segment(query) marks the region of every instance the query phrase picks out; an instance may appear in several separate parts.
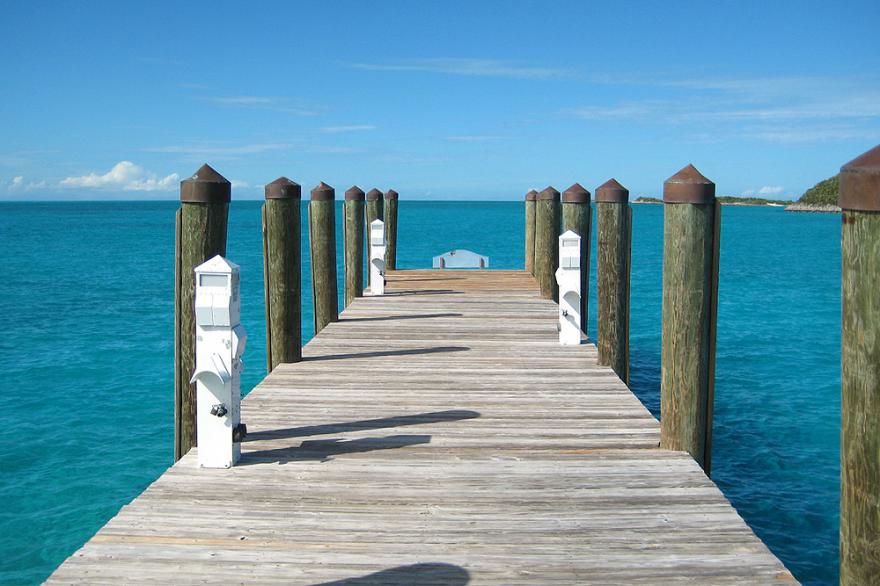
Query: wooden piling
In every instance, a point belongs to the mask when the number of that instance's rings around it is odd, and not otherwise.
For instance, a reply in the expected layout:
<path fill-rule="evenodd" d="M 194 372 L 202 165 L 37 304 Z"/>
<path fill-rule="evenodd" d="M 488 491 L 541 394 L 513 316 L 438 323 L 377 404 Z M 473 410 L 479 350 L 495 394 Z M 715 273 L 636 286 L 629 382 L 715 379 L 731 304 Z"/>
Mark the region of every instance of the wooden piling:
<path fill-rule="evenodd" d="M 581 292 L 581 329 L 586 335 L 588 323 L 588 312 L 591 232 L 592 223 L 591 212 L 591 194 L 577 182 L 563 193 L 562 200 L 563 232 L 570 230 L 581 236 L 580 262 Z"/>
<path fill-rule="evenodd" d="M 631 225 L 632 211 L 628 203 L 629 191 L 615 180 L 611 179 L 598 188 L 595 193 L 597 224 L 597 264 L 598 364 L 611 367 L 625 383 L 629 385 L 629 330 L 631 255 Z"/>
<path fill-rule="evenodd" d="M 364 251 L 365 233 L 364 220 L 365 194 L 359 187 L 353 186 L 345 192 L 344 215 L 344 246 L 345 266 L 344 297 L 346 308 L 354 298 L 363 296 L 364 278 Z"/>
<path fill-rule="evenodd" d="M 711 467 L 711 439 L 714 385 L 715 340 L 717 297 L 718 249 L 720 242 L 720 208 L 715 198 L 715 185 L 690 164 L 664 183 L 664 246 L 662 314 L 661 389 L 661 448 L 687 451 L 709 475 Z"/>
<path fill-rule="evenodd" d="M 302 359 L 301 308 L 301 186 L 285 177 L 281 177 L 265 186 L 265 203 L 263 207 L 263 243 L 267 346 L 267 368 L 270 373 L 278 364 L 298 362 Z"/>
<path fill-rule="evenodd" d="M 542 298 L 551 299 L 558 302 L 558 286 L 555 276 L 555 272 L 558 267 L 558 239 L 560 232 L 561 211 L 560 206 L 560 193 L 552 187 L 547 187 L 536 197 L 535 230 L 535 258 L 534 263 L 535 277 L 539 284 Z"/>
<path fill-rule="evenodd" d="M 875 584 L 880 574 L 880 445 L 880 145 L 841 167 L 839 205 L 842 209 L 842 307 L 841 388 L 842 396 L 840 536 L 840 585 Z"/>
<path fill-rule="evenodd" d="M 386 270 L 396 270 L 397 235 L 398 231 L 398 204 L 399 194 L 395 190 L 391 189 L 384 194 L 384 208 L 383 213 L 385 226 L 386 244 L 386 252 L 385 256 Z"/>
<path fill-rule="evenodd" d="M 531 189 L 525 196 L 525 271 L 534 275 L 535 245 L 535 220 L 537 191 Z"/>
<path fill-rule="evenodd" d="M 316 336 L 327 324 L 338 320 L 338 304 L 335 239 L 335 190 L 322 182 L 312 190 L 309 208 L 309 228 L 314 319 Z"/>
<path fill-rule="evenodd" d="M 365 222 L 366 237 L 368 238 L 369 227 L 373 221 L 377 219 L 384 220 L 384 208 L 383 195 L 380 190 L 374 188 L 366 193 Z M 367 280 L 369 285 L 370 279 L 370 272 L 367 270 Z"/>
<path fill-rule="evenodd" d="M 181 206 L 177 213 L 176 255 L 175 262 L 175 358 L 174 461 L 180 460 L 196 443 L 196 388 L 190 381 L 195 368 L 196 325 L 195 320 L 195 287 L 194 268 L 217 255 L 226 255 L 228 208 L 231 197 L 231 184 L 206 163 L 192 177 L 181 182 L 180 189 Z"/>

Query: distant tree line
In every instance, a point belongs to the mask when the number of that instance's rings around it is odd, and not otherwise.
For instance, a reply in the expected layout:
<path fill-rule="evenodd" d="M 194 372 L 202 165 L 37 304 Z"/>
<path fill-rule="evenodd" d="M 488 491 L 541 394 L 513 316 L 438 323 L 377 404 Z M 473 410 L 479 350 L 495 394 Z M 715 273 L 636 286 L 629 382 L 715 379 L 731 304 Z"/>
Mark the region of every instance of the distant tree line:
<path fill-rule="evenodd" d="M 805 192 L 798 201 L 798 203 L 817 205 L 826 204 L 837 205 L 839 193 L 839 175 L 835 175 L 816 184 Z"/>
<path fill-rule="evenodd" d="M 818 183 L 809 189 L 798 199 L 796 203 L 812 205 L 823 205 L 828 204 L 836 206 L 838 202 L 839 190 L 839 174 Z M 717 196 L 721 204 L 736 204 L 759 205 L 790 204 L 792 201 L 768 199 L 753 197 Z M 638 203 L 662 203 L 662 199 L 646 196 L 640 196 L 634 201 Z"/>
<path fill-rule="evenodd" d="M 790 200 L 783 200 L 769 199 L 754 197 L 724 196 L 718 196 L 717 199 L 721 204 L 746 205 L 786 205 L 792 203 Z M 662 203 L 662 199 L 646 196 L 641 196 L 635 199 L 635 203 Z"/>

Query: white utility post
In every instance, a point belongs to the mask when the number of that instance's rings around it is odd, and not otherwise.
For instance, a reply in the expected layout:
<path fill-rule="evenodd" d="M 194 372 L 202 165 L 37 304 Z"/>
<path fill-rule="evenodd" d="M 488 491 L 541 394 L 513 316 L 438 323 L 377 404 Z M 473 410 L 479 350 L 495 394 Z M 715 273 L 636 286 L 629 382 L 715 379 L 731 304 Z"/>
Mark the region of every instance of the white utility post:
<path fill-rule="evenodd" d="M 371 295 L 383 295 L 385 283 L 385 260 L 386 242 L 384 224 L 382 220 L 377 219 L 370 223 L 370 280 L 369 278 Z"/>
<path fill-rule="evenodd" d="M 199 466 L 209 468 L 230 468 L 240 459 L 240 443 L 246 433 L 246 428 L 240 421 L 240 378 L 243 367 L 241 359 L 246 343 L 246 331 L 240 323 L 240 268 L 218 255 L 195 268 L 196 366 L 191 381 L 197 383 L 197 441 Z"/>
<path fill-rule="evenodd" d="M 557 269 L 555 275 L 559 290 L 559 340 L 561 345 L 581 345 L 581 317 L 580 313 L 581 301 L 581 273 L 580 258 L 581 236 L 570 230 L 562 234 L 559 238 L 559 261 L 560 265 Z"/>

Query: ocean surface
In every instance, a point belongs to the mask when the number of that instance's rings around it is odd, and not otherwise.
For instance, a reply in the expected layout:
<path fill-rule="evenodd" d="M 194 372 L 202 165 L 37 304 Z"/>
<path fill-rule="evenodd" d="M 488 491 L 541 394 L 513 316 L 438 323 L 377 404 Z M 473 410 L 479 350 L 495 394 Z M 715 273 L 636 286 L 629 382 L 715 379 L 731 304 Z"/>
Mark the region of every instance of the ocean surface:
<path fill-rule="evenodd" d="M 173 259 L 175 202 L 117 203 L 0 203 L 0 314 L 4 322 L 0 351 L 4 360 L 0 386 L 0 584 L 38 584 L 173 462 Z M 790 214 L 778 208 L 724 207 L 723 211 L 714 432 L 713 478 L 753 529 L 805 585 L 838 583 L 840 282 L 839 217 L 833 214 Z M 432 256 L 453 248 L 468 248 L 489 256 L 492 268 L 523 268 L 523 207 L 521 202 L 416 202 L 400 200 L 398 267 L 429 268 Z M 663 206 L 635 205 L 634 220 L 631 328 L 632 388 L 655 415 L 659 415 L 660 326 Z M 246 392 L 266 376 L 260 202 L 250 201 L 231 204 L 227 256 L 242 269 L 243 322 L 250 333 L 242 389 Z M 306 253 L 303 274 L 303 341 L 312 336 L 311 289 Z M 595 340 L 595 260 L 593 256 L 589 330 Z"/>

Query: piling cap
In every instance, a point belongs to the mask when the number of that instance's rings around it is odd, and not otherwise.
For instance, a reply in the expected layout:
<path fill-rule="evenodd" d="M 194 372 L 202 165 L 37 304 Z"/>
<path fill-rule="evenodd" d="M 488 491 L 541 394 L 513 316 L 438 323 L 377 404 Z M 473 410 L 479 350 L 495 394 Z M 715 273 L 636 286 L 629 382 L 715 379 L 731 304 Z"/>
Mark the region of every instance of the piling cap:
<path fill-rule="evenodd" d="M 554 201 L 559 202 L 560 198 L 560 193 L 556 189 L 551 186 L 549 186 L 539 193 L 536 200 L 550 200 Z"/>
<path fill-rule="evenodd" d="M 301 186 L 289 179 L 282 176 L 265 186 L 264 190 L 266 199 L 301 199 Z"/>
<path fill-rule="evenodd" d="M 345 201 L 364 201 L 365 197 L 364 191 L 356 185 L 352 186 L 352 187 L 345 191 Z"/>
<path fill-rule="evenodd" d="M 664 192 L 663 199 L 664 203 L 715 204 L 715 184 L 700 173 L 693 165 L 689 164 L 664 182 Z"/>
<path fill-rule="evenodd" d="M 335 189 L 326 184 L 323 181 L 311 191 L 311 201 L 331 201 L 335 199 Z"/>
<path fill-rule="evenodd" d="M 534 201 L 537 199 L 538 193 L 536 190 L 532 189 L 525 195 L 525 201 Z"/>
<path fill-rule="evenodd" d="M 604 183 L 595 190 L 595 201 L 598 203 L 628 203 L 629 197 L 629 191 L 616 180 L 613 178 Z"/>
<path fill-rule="evenodd" d="M 180 201 L 190 203 L 228 203 L 231 199 L 231 183 L 206 163 L 191 177 L 180 182 Z"/>
<path fill-rule="evenodd" d="M 562 198 L 563 203 L 576 203 L 581 204 L 590 202 L 591 196 L 590 192 L 578 183 L 575 183 L 563 193 Z"/>
<path fill-rule="evenodd" d="M 399 193 L 392 189 L 389 189 L 384 195 L 385 200 L 397 200 L 399 197 Z"/>
<path fill-rule="evenodd" d="M 839 204 L 842 209 L 866 211 L 880 211 L 880 144 L 841 167 Z"/>
<path fill-rule="evenodd" d="M 369 201 L 377 201 L 382 199 L 383 195 L 381 191 L 373 187 L 366 195 L 366 199 Z"/>

